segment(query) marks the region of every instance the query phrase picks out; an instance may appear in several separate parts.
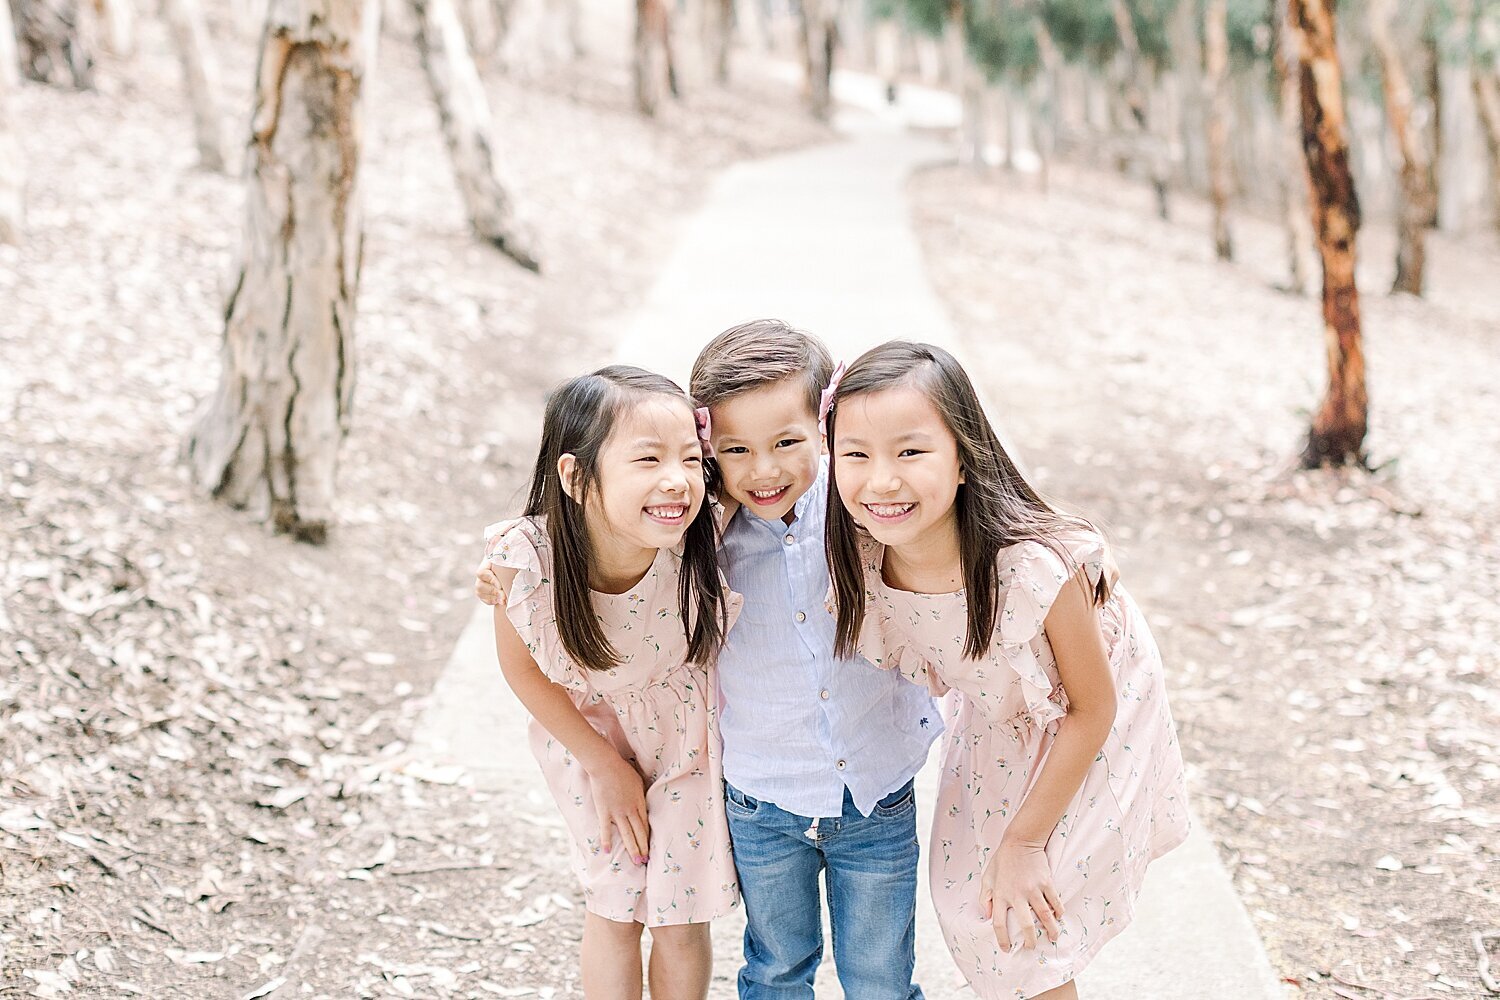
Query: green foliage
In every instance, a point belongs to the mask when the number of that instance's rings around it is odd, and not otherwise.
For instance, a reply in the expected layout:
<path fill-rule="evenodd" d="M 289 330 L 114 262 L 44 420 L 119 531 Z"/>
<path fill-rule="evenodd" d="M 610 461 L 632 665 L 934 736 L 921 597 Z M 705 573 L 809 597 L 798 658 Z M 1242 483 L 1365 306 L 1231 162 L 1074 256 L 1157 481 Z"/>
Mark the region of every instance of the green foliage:
<path fill-rule="evenodd" d="M 965 11 L 965 27 L 970 55 L 992 83 L 1005 80 L 1021 83 L 1029 81 L 1039 69 L 1040 58 L 1035 29 L 1035 15 L 1021 3 L 1011 3 L 1004 0 L 968 0 Z"/>
<path fill-rule="evenodd" d="M 915 31 L 934 37 L 941 35 L 949 6 L 947 0 L 903 0 L 902 4 L 908 23 Z"/>
<path fill-rule="evenodd" d="M 1193 0 L 1130 0 L 1127 4 L 1143 58 L 1159 72 L 1173 63 L 1169 35 L 1170 21 L 1180 3 Z"/>
<path fill-rule="evenodd" d="M 1273 36 L 1271 4 L 1270 0 L 1228 0 L 1227 6 L 1226 23 L 1231 62 L 1242 68 L 1249 67 L 1268 62 L 1271 56 L 1270 46 Z"/>
<path fill-rule="evenodd" d="M 1070 61 L 1099 66 L 1106 64 L 1119 48 L 1119 39 L 1109 0 L 1039 0 L 1038 5 L 1042 19 L 1063 57 Z"/>

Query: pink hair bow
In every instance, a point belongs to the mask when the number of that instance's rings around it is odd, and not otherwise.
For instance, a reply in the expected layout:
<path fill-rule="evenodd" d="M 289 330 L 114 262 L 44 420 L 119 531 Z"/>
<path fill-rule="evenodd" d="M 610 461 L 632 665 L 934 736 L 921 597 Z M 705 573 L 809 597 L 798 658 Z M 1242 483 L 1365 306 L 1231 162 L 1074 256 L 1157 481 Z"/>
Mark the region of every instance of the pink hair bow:
<path fill-rule="evenodd" d="M 819 429 L 821 434 L 827 434 L 827 418 L 833 406 L 836 395 L 847 369 L 845 362 L 840 362 L 834 371 L 827 387 L 821 393 L 819 409 Z"/>
<path fill-rule="evenodd" d="M 697 428 L 697 434 L 701 444 L 703 454 L 705 458 L 712 458 L 714 454 L 710 439 L 711 435 L 711 417 L 707 407 L 699 407 L 694 410 L 694 415 Z"/>

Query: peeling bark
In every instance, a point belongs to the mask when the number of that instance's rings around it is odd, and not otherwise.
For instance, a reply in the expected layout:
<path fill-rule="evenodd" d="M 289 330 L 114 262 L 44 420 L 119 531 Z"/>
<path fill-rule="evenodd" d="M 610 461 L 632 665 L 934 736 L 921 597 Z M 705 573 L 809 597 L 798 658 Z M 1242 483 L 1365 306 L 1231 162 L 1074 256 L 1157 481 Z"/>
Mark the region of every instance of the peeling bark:
<path fill-rule="evenodd" d="M 162 11 L 168 25 L 182 67 L 185 87 L 193 115 L 195 139 L 201 166 L 207 170 L 222 172 L 228 168 L 222 117 L 219 108 L 219 86 L 217 76 L 217 61 L 209 56 L 210 45 L 206 26 L 198 0 L 162 0 Z"/>
<path fill-rule="evenodd" d="M 93 50 L 88 13 L 77 0 L 9 0 L 21 70 L 27 78 L 37 82 L 78 89 L 90 89 L 93 84 Z"/>
<path fill-rule="evenodd" d="M 1391 0 L 1368 0 L 1370 36 L 1380 65 L 1387 117 L 1401 160 L 1399 174 L 1401 197 L 1396 272 L 1391 292 L 1404 292 L 1419 296 L 1423 294 L 1425 262 L 1425 235 L 1433 210 L 1427 160 L 1411 120 L 1412 96 L 1409 81 L 1390 31 L 1393 10 Z"/>
<path fill-rule="evenodd" d="M 362 91 L 374 58 L 380 11 L 379 0 L 272 0 L 257 69 L 246 178 L 246 221 L 243 257 L 225 311 L 221 377 L 215 393 L 205 401 L 185 449 L 194 480 L 215 497 L 270 521 L 276 530 L 321 545 L 332 521 L 338 450 L 348 428 L 353 395 L 355 303 L 361 264 L 361 216 L 358 185 L 362 142 Z"/>
<path fill-rule="evenodd" d="M 1208 0 L 1205 10 L 1205 87 L 1208 97 L 1207 142 L 1210 171 L 1210 199 L 1213 211 L 1213 239 L 1217 258 L 1224 260 L 1233 260 L 1233 249 L 1228 217 L 1228 205 L 1232 184 L 1228 129 L 1229 97 L 1226 81 L 1228 65 L 1227 0 Z"/>
<path fill-rule="evenodd" d="M 501 179 L 496 157 L 499 146 L 485 92 L 452 0 L 411 0 L 417 23 L 417 41 L 424 67 L 436 101 L 459 188 L 474 232 L 527 269 L 539 270 L 534 234 L 518 213 L 507 186 Z"/>
<path fill-rule="evenodd" d="M 1307 467 L 1363 463 L 1368 413 L 1358 291 L 1355 280 L 1355 245 L 1361 214 L 1350 168 L 1341 71 L 1335 39 L 1335 0 L 1289 0 L 1289 24 L 1297 40 L 1300 66 L 1299 82 L 1303 148 L 1311 181 L 1313 222 L 1323 270 L 1322 312 L 1329 376 L 1328 389 L 1311 425 L 1301 462 Z"/>

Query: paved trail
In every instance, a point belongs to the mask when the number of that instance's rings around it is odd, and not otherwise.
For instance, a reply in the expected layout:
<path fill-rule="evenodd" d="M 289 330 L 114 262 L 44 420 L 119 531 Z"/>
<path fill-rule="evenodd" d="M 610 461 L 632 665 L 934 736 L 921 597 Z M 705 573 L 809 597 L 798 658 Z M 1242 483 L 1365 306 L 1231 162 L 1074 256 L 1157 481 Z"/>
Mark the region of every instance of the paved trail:
<path fill-rule="evenodd" d="M 930 121 L 951 113 L 940 97 L 916 92 L 894 113 L 875 108 L 871 83 L 851 76 L 840 81 L 841 98 L 869 109 L 843 111 L 840 123 L 848 141 L 733 167 L 717 180 L 700 211 L 686 223 L 671 254 L 641 309 L 617 322 L 617 359 L 661 371 L 685 384 L 691 360 L 706 338 L 730 324 L 759 316 L 776 316 L 821 335 L 838 358 L 851 359 L 868 346 L 893 337 L 920 339 L 963 350 L 928 282 L 909 222 L 903 184 L 913 169 L 949 155 L 944 145 L 909 134 L 899 120 L 917 115 Z M 1088 1000 L 1275 1000 L 1281 993 L 1258 938 L 1207 838 L 1197 829 L 1186 845 L 1152 868 L 1135 926 L 1109 946 L 1079 982 Z M 416 740 L 434 756 L 466 765 L 480 788 L 519 790 L 545 813 L 550 808 L 538 769 L 524 749 L 525 715 L 504 687 L 494 662 L 489 610 L 478 609 L 437 686 Z M 918 977 L 929 1000 L 957 1000 L 974 995 L 962 988 L 937 930 L 924 880 L 919 913 Z M 729 918 L 716 924 L 714 1000 L 733 997 L 743 920 Z M 935 769 L 930 763 L 918 780 L 924 839 L 935 794 Z M 826 960 L 818 982 L 818 997 L 842 998 L 831 963 Z"/>

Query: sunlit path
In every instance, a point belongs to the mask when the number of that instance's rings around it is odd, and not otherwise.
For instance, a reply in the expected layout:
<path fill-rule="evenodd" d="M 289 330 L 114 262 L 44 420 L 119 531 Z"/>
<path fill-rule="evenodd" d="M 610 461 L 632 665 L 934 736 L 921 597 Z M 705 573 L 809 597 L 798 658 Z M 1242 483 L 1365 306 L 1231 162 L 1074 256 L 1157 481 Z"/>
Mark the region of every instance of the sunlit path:
<path fill-rule="evenodd" d="M 820 335 L 838 358 L 851 359 L 867 347 L 893 337 L 919 338 L 963 351 L 928 280 L 910 222 L 904 187 L 913 170 L 950 156 L 947 145 L 906 132 L 898 114 L 845 110 L 839 122 L 846 141 L 731 167 L 714 182 L 698 212 L 685 222 L 642 306 L 601 331 L 617 359 L 661 371 L 685 384 L 693 357 L 706 339 L 734 322 L 773 315 Z M 1111 944 L 1080 981 L 1089 998 L 1107 999 L 1232 997 L 1236 1000 L 1269 1000 L 1279 995 L 1264 951 L 1207 838 L 1197 830 L 1187 845 L 1153 867 L 1135 926 Z M 496 746 L 519 746 L 525 714 L 504 689 L 493 660 L 489 609 L 478 609 L 436 691 L 418 740 L 471 770 L 479 788 L 527 790 L 539 813 L 551 814 L 539 772 L 524 752 L 496 754 Z M 929 1000 L 956 1000 L 968 996 L 946 952 L 928 896 L 924 870 L 918 910 L 918 980 Z M 743 920 L 737 917 L 716 922 L 714 998 L 734 997 Z M 919 828 L 925 838 L 938 777 L 932 761 L 919 777 Z M 842 998 L 826 943 L 817 996 Z M 852 77 L 843 86 L 858 93 L 862 81 Z M 929 101 L 926 111 L 941 114 L 941 104 Z"/>

